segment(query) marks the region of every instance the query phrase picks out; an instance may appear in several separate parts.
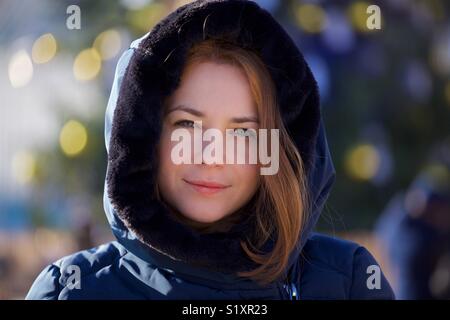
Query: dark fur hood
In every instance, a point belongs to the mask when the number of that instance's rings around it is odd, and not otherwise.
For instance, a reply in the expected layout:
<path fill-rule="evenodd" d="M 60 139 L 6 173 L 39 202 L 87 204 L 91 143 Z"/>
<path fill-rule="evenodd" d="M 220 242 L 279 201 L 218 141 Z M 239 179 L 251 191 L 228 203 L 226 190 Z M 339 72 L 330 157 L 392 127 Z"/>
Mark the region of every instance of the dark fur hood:
<path fill-rule="evenodd" d="M 296 261 L 321 212 L 335 178 L 335 172 L 328 147 L 321 116 L 317 84 L 300 51 L 285 31 L 271 15 L 252 1 L 197 1 L 186 5 L 173 12 L 158 24 L 146 35 L 132 44 L 119 61 L 106 115 L 105 134 L 108 153 L 108 166 L 105 187 L 104 205 L 112 229 L 119 242 L 143 260 L 175 271 L 200 278 L 205 275 L 197 270 L 210 271 L 216 281 L 225 281 L 222 275 L 231 275 L 238 271 L 249 270 L 255 266 L 246 256 L 238 242 L 252 225 L 250 218 L 237 225 L 228 233 L 199 234 L 169 217 L 164 206 L 150 195 L 156 180 L 156 148 L 162 126 L 162 100 L 175 90 L 178 85 L 187 50 L 195 43 L 211 37 L 225 38 L 241 46 L 258 52 L 267 66 L 276 85 L 277 97 L 283 120 L 305 162 L 311 196 L 313 203 L 306 229 L 299 240 L 298 249 L 291 255 L 290 266 Z M 266 250 L 271 249 L 271 243 L 267 243 Z"/>

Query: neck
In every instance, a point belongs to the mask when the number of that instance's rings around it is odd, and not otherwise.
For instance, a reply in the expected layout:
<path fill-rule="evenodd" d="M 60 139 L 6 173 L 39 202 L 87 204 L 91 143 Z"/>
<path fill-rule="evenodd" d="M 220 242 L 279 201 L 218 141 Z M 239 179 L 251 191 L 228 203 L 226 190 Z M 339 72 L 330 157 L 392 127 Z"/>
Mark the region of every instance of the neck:
<path fill-rule="evenodd" d="M 188 217 L 184 215 L 164 201 L 172 218 L 173 218 L 177 221 L 186 225 L 192 229 L 200 233 L 215 233 L 219 232 L 224 233 L 228 232 L 231 228 L 241 220 L 243 216 L 243 212 L 239 210 L 222 218 L 219 220 L 210 223 L 206 223 L 193 220 Z"/>

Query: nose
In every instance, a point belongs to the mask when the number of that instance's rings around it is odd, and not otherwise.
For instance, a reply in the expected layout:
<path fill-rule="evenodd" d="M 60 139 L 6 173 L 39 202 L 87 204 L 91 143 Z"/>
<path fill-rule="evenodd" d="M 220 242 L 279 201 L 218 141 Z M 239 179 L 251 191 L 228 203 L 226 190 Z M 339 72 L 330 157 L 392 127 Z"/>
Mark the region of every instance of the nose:
<path fill-rule="evenodd" d="M 224 130 L 221 130 L 221 138 L 218 142 L 215 135 L 213 139 L 204 141 L 204 139 L 202 143 L 202 155 L 203 153 L 202 161 L 202 165 L 214 167 L 222 167 L 226 162 L 226 157 L 224 148 L 225 142 L 225 137 Z"/>
<path fill-rule="evenodd" d="M 225 141 L 225 130 L 216 129 L 215 133 L 213 135 L 209 134 L 206 135 L 202 134 L 200 140 L 195 138 L 193 142 L 192 150 L 194 150 L 193 155 L 192 163 L 200 164 L 202 165 L 212 167 L 221 167 L 226 164 Z M 201 159 L 201 162 L 198 162 L 198 159 Z M 216 131 L 219 130 L 220 134 Z M 197 158 L 197 162 L 195 161 Z"/>

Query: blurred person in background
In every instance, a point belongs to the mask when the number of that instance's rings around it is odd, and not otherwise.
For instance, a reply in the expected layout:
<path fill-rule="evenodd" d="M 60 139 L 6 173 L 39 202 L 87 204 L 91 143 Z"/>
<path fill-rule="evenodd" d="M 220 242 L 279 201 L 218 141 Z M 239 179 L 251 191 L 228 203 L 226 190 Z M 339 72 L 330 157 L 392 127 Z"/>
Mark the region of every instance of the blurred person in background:
<path fill-rule="evenodd" d="M 385 210 L 379 220 L 377 230 L 378 236 L 385 248 L 395 281 L 395 288 L 397 299 L 450 299 L 450 138 L 443 143 L 438 145 L 432 150 L 429 161 L 414 180 L 406 191 L 396 195 Z"/>

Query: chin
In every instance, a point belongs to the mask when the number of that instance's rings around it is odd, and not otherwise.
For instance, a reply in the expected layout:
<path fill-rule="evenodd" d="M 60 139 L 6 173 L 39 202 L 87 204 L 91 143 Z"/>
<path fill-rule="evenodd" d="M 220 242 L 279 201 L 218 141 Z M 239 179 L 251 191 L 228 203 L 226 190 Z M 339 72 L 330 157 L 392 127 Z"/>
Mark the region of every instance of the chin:
<path fill-rule="evenodd" d="M 214 214 L 216 215 L 211 215 L 211 211 L 209 209 L 207 210 L 201 210 L 200 209 L 193 211 L 196 213 L 192 214 L 189 214 L 185 215 L 185 216 L 194 221 L 202 223 L 213 223 L 219 220 L 225 216 L 226 215 L 220 215 Z"/>

